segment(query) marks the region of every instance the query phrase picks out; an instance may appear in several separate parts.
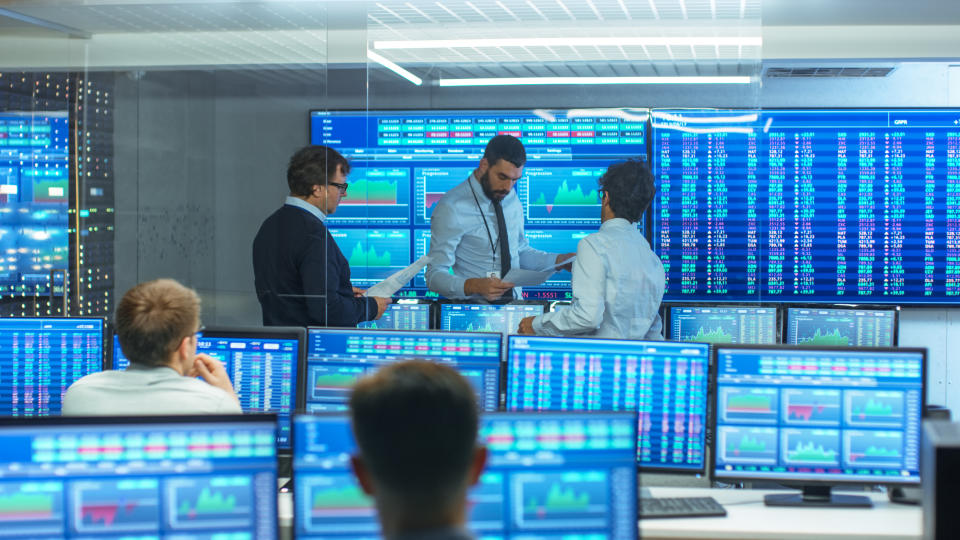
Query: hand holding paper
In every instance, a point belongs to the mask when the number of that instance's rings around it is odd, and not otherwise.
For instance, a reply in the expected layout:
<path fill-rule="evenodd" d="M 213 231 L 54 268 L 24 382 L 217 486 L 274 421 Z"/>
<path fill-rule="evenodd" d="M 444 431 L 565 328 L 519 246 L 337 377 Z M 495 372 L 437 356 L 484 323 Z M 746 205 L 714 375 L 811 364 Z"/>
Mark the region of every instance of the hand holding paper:
<path fill-rule="evenodd" d="M 391 297 L 408 282 L 422 269 L 429 263 L 430 259 L 428 255 L 424 255 L 407 267 L 393 274 L 379 283 L 367 289 L 364 295 L 370 297 Z"/>

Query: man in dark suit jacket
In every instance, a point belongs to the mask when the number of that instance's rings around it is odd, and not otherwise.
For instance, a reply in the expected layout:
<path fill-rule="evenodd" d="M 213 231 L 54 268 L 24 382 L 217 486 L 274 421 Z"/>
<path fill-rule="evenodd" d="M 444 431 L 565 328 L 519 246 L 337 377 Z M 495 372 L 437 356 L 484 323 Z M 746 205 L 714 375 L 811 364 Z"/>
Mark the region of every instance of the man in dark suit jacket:
<path fill-rule="evenodd" d="M 283 206 L 264 221 L 253 242 L 253 260 L 256 292 L 262 309 L 264 326 L 355 326 L 360 322 L 380 318 L 390 302 L 389 298 L 363 297 L 363 290 L 351 286 L 348 262 L 324 224 L 327 215 L 334 213 L 347 190 L 346 177 L 351 167 L 343 156 L 331 148 L 317 145 L 304 147 L 292 156 L 286 173 L 290 192 Z"/>

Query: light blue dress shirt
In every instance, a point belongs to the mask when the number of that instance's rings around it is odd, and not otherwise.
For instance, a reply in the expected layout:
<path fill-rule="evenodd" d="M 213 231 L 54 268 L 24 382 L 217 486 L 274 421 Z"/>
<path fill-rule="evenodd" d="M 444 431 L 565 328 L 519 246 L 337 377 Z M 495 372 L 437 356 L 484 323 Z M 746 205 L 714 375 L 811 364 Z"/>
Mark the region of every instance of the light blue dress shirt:
<path fill-rule="evenodd" d="M 665 289 L 665 275 L 662 263 L 635 225 L 622 218 L 613 218 L 604 222 L 598 232 L 588 235 L 579 242 L 572 272 L 572 301 L 571 306 L 533 318 L 533 329 L 537 335 L 590 335 L 596 337 L 639 339 L 663 339 L 659 309 Z"/>
<path fill-rule="evenodd" d="M 315 206 L 299 198 L 291 196 L 285 198 L 285 204 L 297 207 L 305 210 L 318 218 L 321 222 L 325 222 L 326 215 Z"/>
<path fill-rule="evenodd" d="M 446 193 L 437 204 L 431 218 L 430 262 L 426 271 L 426 281 L 429 289 L 449 298 L 465 298 L 464 283 L 468 278 L 486 278 L 491 271 L 499 274 L 501 268 L 497 220 L 492 201 L 486 196 L 478 179 L 472 173 L 469 178 Z M 531 247 L 525 237 L 523 208 L 514 189 L 501 202 L 509 238 L 511 268 L 539 270 L 555 264 L 557 254 L 544 252 Z M 514 290 L 514 297 L 520 298 L 520 288 Z M 486 228 L 482 216 L 486 217 Z"/>

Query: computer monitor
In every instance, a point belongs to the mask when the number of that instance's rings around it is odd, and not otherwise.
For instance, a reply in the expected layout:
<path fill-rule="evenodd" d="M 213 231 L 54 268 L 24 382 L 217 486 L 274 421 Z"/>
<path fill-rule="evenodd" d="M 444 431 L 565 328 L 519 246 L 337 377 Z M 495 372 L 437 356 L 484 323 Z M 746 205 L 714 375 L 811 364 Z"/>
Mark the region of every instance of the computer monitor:
<path fill-rule="evenodd" d="M 894 348 L 825 348 L 821 347 L 724 345 L 715 347 L 716 382 L 714 411 L 716 431 L 712 468 L 714 478 L 721 481 L 775 481 L 803 486 L 803 495 L 788 494 L 767 497 L 767 505 L 829 504 L 870 506 L 869 499 L 830 495 L 830 486 L 848 484 L 919 484 L 919 468 L 921 417 L 924 406 L 926 349 Z"/>
<path fill-rule="evenodd" d="M 298 408 L 297 398 L 298 376 L 305 353 L 306 336 L 303 328 L 291 327 L 236 328 L 212 327 L 204 330 L 198 339 L 197 352 L 209 355 L 223 364 L 238 396 L 244 412 L 273 412 L 278 415 L 279 425 L 277 444 L 281 450 L 290 451 L 290 419 L 292 411 Z M 112 370 L 125 370 L 129 365 L 129 360 L 123 355 L 117 335 L 113 336 Z"/>
<path fill-rule="evenodd" d="M 0 467 L 4 478 L 0 485 L 0 508 L 3 514 L 2 536 L 29 538 L 256 538 L 278 538 L 277 504 L 276 421 L 272 415 L 219 415 L 215 416 L 127 417 L 68 418 L 0 418 Z"/>
<path fill-rule="evenodd" d="M 898 341 L 898 307 L 868 307 L 807 306 L 786 308 L 786 319 L 785 344 L 792 344 L 833 347 L 842 346 L 872 346 L 885 347 L 896 346 Z"/>
<path fill-rule="evenodd" d="M 400 299 L 395 303 L 389 304 L 383 316 L 379 319 L 358 324 L 358 328 L 375 329 L 414 330 L 430 330 L 433 326 L 436 304 L 430 300 L 412 299 Z"/>
<path fill-rule="evenodd" d="M 239 399 L 243 412 L 269 412 L 277 414 L 278 421 L 277 444 L 281 450 L 290 450 L 291 414 L 297 406 L 298 375 L 305 353 L 306 329 L 295 327 L 232 328 L 206 328 L 198 340 L 197 353 L 210 355 L 223 363 Z"/>
<path fill-rule="evenodd" d="M 512 335 L 508 337 L 506 408 L 512 411 L 537 411 L 622 410 L 639 412 L 637 462 L 641 470 L 686 473 L 702 473 L 705 469 L 705 433 L 708 400 L 709 344 L 591 338 L 549 337 Z"/>
<path fill-rule="evenodd" d="M 547 305 L 545 301 L 527 301 L 507 304 L 486 304 L 442 302 L 440 306 L 440 329 L 447 330 L 473 332 L 485 332 L 516 333 L 523 318 L 540 315 L 545 312 Z"/>
<path fill-rule="evenodd" d="M 667 339 L 674 341 L 685 341 L 714 343 L 775 344 L 779 343 L 780 319 L 780 309 L 774 306 L 727 305 L 715 304 L 685 304 L 667 306 Z"/>
<path fill-rule="evenodd" d="M 345 410 L 350 388 L 358 378 L 377 369 L 382 365 L 406 359 L 418 358 L 449 364 L 466 377 L 478 392 L 478 403 L 483 410 L 496 410 L 499 404 L 501 349 L 501 334 L 428 331 L 402 331 L 343 328 L 309 328 L 307 357 L 305 372 L 301 374 L 303 399 L 307 412 L 316 412 Z"/>
<path fill-rule="evenodd" d="M 104 322 L 103 318 L 55 317 L 49 318 L 22 317 L 18 318 L 0 318 L 0 416 L 37 416 L 60 415 L 63 397 L 70 385 L 82 377 L 102 370 L 104 365 Z"/>
<path fill-rule="evenodd" d="M 637 535 L 637 476 L 635 470 L 636 414 L 626 412 L 487 413 L 481 418 L 480 438 L 489 447 L 488 463 L 479 481 L 468 493 L 468 528 L 479 537 L 528 538 L 588 538 L 635 539 Z M 380 531 L 373 502 L 361 490 L 350 469 L 349 456 L 357 451 L 346 415 L 297 415 L 294 420 L 295 441 L 294 454 L 294 535 L 300 539 L 376 537 Z"/>

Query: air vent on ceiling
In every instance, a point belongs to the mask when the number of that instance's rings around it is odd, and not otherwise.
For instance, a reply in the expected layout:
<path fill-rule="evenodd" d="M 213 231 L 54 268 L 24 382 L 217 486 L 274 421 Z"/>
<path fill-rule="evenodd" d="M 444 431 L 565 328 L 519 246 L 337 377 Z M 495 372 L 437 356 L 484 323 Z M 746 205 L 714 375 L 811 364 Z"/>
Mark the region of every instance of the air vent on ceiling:
<path fill-rule="evenodd" d="M 841 77 L 845 78 L 884 77 L 888 76 L 895 68 L 891 67 L 774 67 L 766 68 L 765 77 L 790 78 L 832 78 Z"/>

